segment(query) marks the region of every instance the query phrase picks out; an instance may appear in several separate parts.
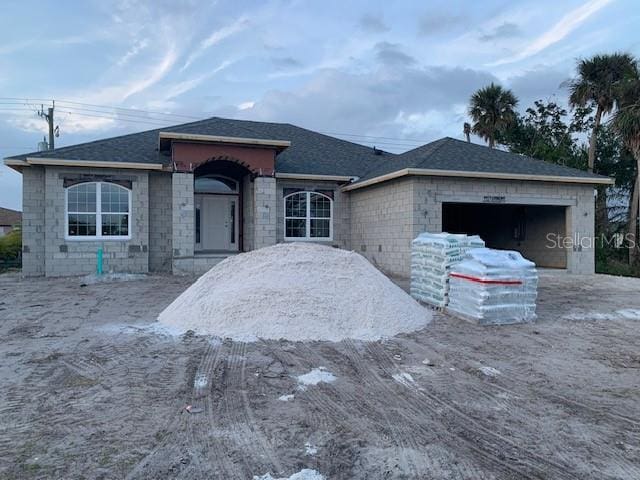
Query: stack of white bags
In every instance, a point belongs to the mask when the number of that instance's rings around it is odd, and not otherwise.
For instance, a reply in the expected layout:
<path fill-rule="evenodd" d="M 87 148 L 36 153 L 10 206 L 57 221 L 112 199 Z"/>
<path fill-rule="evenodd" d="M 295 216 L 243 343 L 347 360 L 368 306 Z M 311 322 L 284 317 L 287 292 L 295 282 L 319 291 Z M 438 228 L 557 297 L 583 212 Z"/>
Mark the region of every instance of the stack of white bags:
<path fill-rule="evenodd" d="M 535 313 L 538 277 L 534 263 L 522 257 L 519 252 L 484 248 L 468 250 L 464 260 L 452 266 L 449 273 L 449 296 L 448 311 L 466 318 L 476 320 L 481 324 L 503 324 L 527 322 L 535 320 Z"/>
<path fill-rule="evenodd" d="M 484 247 L 484 241 L 477 235 L 469 236 L 464 234 L 434 233 L 422 233 L 412 242 L 411 265 L 411 283 L 410 292 L 412 296 L 418 300 L 437 307 L 446 307 L 449 288 L 449 271 L 452 266 L 462 261 L 466 252 L 473 248 Z"/>

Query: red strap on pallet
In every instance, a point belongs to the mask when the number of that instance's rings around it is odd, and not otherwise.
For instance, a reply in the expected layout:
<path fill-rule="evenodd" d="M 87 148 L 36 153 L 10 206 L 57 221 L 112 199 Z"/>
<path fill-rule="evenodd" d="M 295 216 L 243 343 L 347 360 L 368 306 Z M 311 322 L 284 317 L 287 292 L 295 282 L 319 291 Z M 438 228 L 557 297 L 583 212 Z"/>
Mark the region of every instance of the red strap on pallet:
<path fill-rule="evenodd" d="M 462 274 L 456 273 L 450 273 L 449 276 L 468 280 L 474 282 L 483 284 L 502 285 L 520 285 L 524 282 L 517 280 L 488 280 L 480 278 Z"/>

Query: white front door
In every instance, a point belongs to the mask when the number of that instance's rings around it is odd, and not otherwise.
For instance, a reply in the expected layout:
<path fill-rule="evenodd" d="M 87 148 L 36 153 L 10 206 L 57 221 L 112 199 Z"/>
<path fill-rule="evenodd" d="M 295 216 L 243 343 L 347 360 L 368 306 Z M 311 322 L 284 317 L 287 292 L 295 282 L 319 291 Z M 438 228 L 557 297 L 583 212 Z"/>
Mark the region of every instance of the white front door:
<path fill-rule="evenodd" d="M 238 197 L 230 195 L 195 195 L 196 211 L 196 251 L 233 251 L 238 250 Z"/>

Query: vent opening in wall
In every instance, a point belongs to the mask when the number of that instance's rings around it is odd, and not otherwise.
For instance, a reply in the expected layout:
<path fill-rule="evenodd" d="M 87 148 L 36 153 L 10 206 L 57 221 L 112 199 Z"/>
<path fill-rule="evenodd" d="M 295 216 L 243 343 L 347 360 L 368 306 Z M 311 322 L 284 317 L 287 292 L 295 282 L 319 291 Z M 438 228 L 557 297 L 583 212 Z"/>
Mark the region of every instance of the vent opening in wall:
<path fill-rule="evenodd" d="M 361 245 L 361 250 L 362 252 L 366 252 L 366 245 Z"/>
<path fill-rule="evenodd" d="M 378 252 L 382 252 L 382 245 L 378 245 Z"/>

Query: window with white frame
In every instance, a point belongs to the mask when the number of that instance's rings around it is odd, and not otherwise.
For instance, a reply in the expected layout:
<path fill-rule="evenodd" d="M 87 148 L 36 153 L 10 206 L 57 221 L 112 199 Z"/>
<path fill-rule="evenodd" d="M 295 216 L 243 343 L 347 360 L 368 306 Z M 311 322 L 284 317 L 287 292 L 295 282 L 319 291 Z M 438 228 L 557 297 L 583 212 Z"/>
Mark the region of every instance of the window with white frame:
<path fill-rule="evenodd" d="M 333 202 L 331 198 L 326 195 L 315 192 L 302 191 L 300 192 L 292 193 L 284 197 L 285 207 L 285 223 L 284 227 L 286 240 L 332 240 L 333 229 L 332 216 Z"/>
<path fill-rule="evenodd" d="M 130 220 L 131 190 L 117 184 L 104 182 L 90 182 L 77 184 L 66 188 L 66 238 L 87 239 L 130 239 Z"/>

